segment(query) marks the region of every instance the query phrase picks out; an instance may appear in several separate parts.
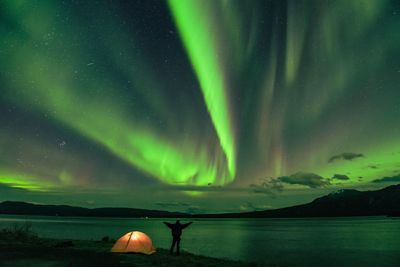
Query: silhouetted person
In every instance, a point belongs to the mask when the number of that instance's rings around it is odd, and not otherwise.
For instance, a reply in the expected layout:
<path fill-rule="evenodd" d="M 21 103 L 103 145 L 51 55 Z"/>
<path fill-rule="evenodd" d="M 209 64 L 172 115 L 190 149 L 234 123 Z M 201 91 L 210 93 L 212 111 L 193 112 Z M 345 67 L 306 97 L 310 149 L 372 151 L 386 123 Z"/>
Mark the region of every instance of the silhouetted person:
<path fill-rule="evenodd" d="M 180 222 L 178 219 L 175 224 L 170 223 L 166 222 L 162 222 L 166 225 L 171 229 L 171 233 L 173 238 L 172 243 L 170 250 L 170 252 L 172 255 L 175 244 L 177 245 L 177 253 L 179 256 L 180 250 L 180 242 L 181 238 L 182 230 L 192 224 L 192 222 L 191 222 L 184 224 L 180 224 Z"/>

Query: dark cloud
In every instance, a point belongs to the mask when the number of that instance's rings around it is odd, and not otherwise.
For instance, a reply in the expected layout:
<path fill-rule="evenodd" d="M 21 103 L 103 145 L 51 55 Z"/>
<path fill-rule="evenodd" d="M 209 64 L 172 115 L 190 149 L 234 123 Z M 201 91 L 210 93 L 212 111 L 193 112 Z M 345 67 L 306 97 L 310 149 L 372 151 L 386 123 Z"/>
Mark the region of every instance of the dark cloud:
<path fill-rule="evenodd" d="M 260 184 L 251 184 L 250 186 L 253 190 L 254 193 L 274 194 L 274 193 L 283 191 L 284 184 L 301 185 L 306 186 L 310 188 L 317 188 L 324 187 L 330 184 L 329 180 L 325 179 L 317 174 L 304 172 L 298 172 L 288 176 L 282 176 L 275 179 L 272 178 L 266 179 Z"/>
<path fill-rule="evenodd" d="M 313 173 L 302 172 L 298 172 L 289 176 L 284 176 L 277 178 L 280 181 L 284 183 L 290 184 L 303 185 L 312 188 L 317 188 L 326 186 L 330 184 L 329 181 L 318 175 Z"/>
<path fill-rule="evenodd" d="M 349 180 L 350 178 L 346 175 L 338 174 L 334 174 L 334 176 L 330 179 L 335 180 L 333 179 L 340 180 Z"/>
<path fill-rule="evenodd" d="M 360 153 L 345 152 L 345 153 L 340 154 L 332 156 L 328 161 L 330 163 L 336 160 L 342 159 L 345 160 L 352 160 L 360 157 L 364 157 L 364 155 Z"/>
<path fill-rule="evenodd" d="M 29 192 L 28 190 L 21 188 L 13 187 L 13 186 L 8 184 L 0 183 L 0 193 L 3 192 L 3 193 L 8 192 Z"/>
<path fill-rule="evenodd" d="M 276 193 L 277 192 L 281 192 L 283 189 L 283 184 L 279 181 L 277 179 L 269 178 L 270 179 L 265 179 L 259 184 L 251 184 L 250 187 L 251 187 L 253 192 L 255 193 L 270 194 L 272 195 Z"/>
<path fill-rule="evenodd" d="M 398 175 L 388 177 L 384 177 L 379 179 L 376 179 L 371 182 L 376 183 L 395 182 L 400 182 L 400 174 L 396 174 Z"/>

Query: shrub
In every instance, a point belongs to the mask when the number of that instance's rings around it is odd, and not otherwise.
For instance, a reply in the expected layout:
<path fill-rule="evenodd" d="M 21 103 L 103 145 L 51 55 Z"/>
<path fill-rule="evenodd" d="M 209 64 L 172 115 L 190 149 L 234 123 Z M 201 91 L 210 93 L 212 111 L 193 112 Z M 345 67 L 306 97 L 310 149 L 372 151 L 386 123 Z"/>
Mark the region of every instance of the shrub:
<path fill-rule="evenodd" d="M 109 236 L 105 236 L 100 240 L 103 242 L 110 242 L 110 240 Z"/>
<path fill-rule="evenodd" d="M 21 242 L 34 241 L 38 239 L 38 237 L 36 233 L 32 231 L 32 224 L 29 222 L 26 222 L 22 223 L 15 223 L 9 227 L 0 230 L 0 240 L 9 241 Z"/>

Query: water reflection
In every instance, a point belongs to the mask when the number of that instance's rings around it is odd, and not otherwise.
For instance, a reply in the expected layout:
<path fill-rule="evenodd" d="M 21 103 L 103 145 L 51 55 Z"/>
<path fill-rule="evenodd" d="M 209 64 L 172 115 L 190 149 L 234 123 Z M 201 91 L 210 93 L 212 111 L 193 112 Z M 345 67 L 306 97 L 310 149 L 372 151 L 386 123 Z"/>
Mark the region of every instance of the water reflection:
<path fill-rule="evenodd" d="M 308 265 L 317 266 L 397 266 L 400 261 L 400 220 L 383 217 L 352 217 L 350 218 L 277 219 L 195 219 L 193 224 L 185 230 L 181 245 L 182 249 L 193 253 L 216 257 L 254 261 L 261 263 L 295 266 L 304 266 Z M 56 238 L 89 239 L 99 240 L 106 235 L 116 239 L 124 233 L 135 230 L 143 231 L 151 237 L 156 247 L 170 248 L 170 231 L 161 223 L 166 219 L 138 219 L 104 218 L 52 217 L 30 216 L 0 216 L 0 228 L 18 222 L 31 221 L 33 230 L 42 236 Z"/>

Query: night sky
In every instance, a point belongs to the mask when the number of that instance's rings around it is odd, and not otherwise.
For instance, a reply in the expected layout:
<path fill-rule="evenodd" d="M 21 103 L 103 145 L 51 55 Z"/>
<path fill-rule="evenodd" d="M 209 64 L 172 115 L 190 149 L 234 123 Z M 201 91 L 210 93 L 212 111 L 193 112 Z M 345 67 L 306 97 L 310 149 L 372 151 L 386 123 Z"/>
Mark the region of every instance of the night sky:
<path fill-rule="evenodd" d="M 400 2 L 383 0 L 247 1 L 230 0 L 104 1 L 2 0 L 0 8 L 0 200 L 19 200 L 40 203 L 65 204 L 93 207 L 104 206 L 117 206 L 198 212 L 221 212 L 244 211 L 282 207 L 307 202 L 314 198 L 342 188 L 375 189 L 400 182 Z"/>

